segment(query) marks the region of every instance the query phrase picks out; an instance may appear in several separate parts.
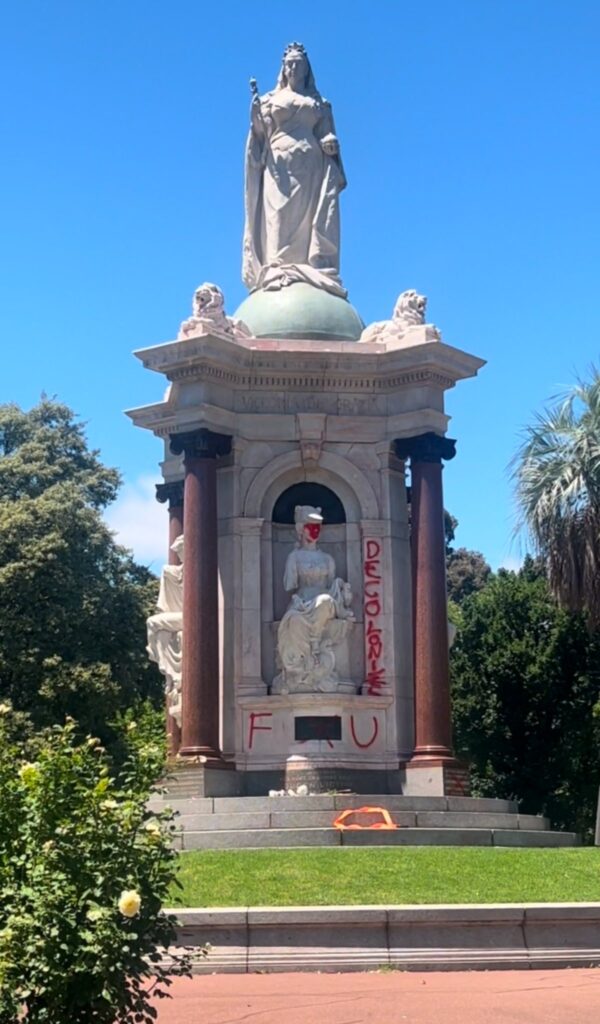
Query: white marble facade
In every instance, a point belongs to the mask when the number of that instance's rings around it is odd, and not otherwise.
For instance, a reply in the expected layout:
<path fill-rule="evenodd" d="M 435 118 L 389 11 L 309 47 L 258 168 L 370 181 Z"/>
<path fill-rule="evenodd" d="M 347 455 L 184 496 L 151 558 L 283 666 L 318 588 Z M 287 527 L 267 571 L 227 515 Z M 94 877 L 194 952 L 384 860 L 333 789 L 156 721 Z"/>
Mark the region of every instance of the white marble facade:
<path fill-rule="evenodd" d="M 230 466 L 219 472 L 221 607 L 224 701 L 224 751 L 234 753 L 237 766 L 280 767 L 287 758 L 304 749 L 320 762 L 337 761 L 343 752 L 358 766 L 374 762 L 383 767 L 401 752 L 409 753 L 412 742 L 412 680 L 410 628 L 410 564 L 404 467 L 385 450 L 378 454 L 370 445 L 324 442 L 312 466 L 303 464 L 300 441 L 273 439 L 236 444 Z M 336 651 L 338 677 L 349 683 L 354 695 L 316 693 L 276 694 L 281 668 L 277 658 L 277 636 L 290 599 L 284 588 L 284 567 L 297 538 L 294 525 L 272 522 L 276 500 L 289 487 L 302 482 L 323 484 L 335 493 L 344 507 L 346 523 L 322 525 L 319 547 L 334 559 L 337 575 L 350 584 L 354 625 Z M 377 742 L 362 747 L 354 742 L 348 718 L 341 741 L 300 743 L 290 739 L 294 714 L 327 715 L 331 706 L 353 704 L 352 726 L 358 737 L 372 735 L 372 696 L 366 701 L 364 551 L 368 539 L 381 546 L 382 582 L 378 623 L 382 631 L 382 665 L 385 671 L 376 699 L 381 703 Z M 226 506 L 242 515 L 226 516 Z"/>
<path fill-rule="evenodd" d="M 172 385 L 162 402 L 131 411 L 133 421 L 165 439 L 164 479 L 168 481 L 183 477 L 182 461 L 169 453 L 168 435 L 201 427 L 232 435 L 232 452 L 218 463 L 219 569 L 222 751 L 240 769 L 284 769 L 291 759 L 308 756 L 313 765 L 389 769 L 410 755 L 413 745 L 413 713 L 410 552 L 404 465 L 391 452 L 393 439 L 432 431 L 445 433 L 444 391 L 461 378 L 473 376 L 482 362 L 435 339 L 406 348 L 378 343 L 317 342 L 232 339 L 210 334 L 142 350 L 137 354 L 147 367 L 167 376 Z M 336 654 L 336 670 L 354 692 L 277 694 L 269 691 L 280 670 L 276 657 L 278 628 L 291 599 L 282 586 L 286 561 L 296 542 L 295 524 L 272 521 L 276 501 L 289 487 L 304 483 L 328 487 L 342 503 L 345 523 L 323 523 L 318 546 L 335 560 L 336 575 L 351 586 L 354 624 Z M 312 716 L 341 718 L 341 739 L 296 740 L 294 719 Z"/>

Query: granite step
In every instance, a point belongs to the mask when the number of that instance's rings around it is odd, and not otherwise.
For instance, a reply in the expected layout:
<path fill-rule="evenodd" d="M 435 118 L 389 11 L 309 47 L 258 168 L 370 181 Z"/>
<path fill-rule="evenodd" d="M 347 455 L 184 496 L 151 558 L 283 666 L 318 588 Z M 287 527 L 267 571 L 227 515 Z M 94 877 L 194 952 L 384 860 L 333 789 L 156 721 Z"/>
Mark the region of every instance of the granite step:
<path fill-rule="evenodd" d="M 345 809 L 366 806 L 385 807 L 390 813 L 408 811 L 453 812 L 514 814 L 519 810 L 516 801 L 488 798 L 450 797 L 413 797 L 394 794 L 319 794 L 303 796 L 245 797 L 183 797 L 168 793 L 153 796 L 148 805 L 157 810 L 167 806 L 180 814 L 217 813 L 235 814 L 242 813 L 270 813 L 288 811 L 324 811 L 339 812 Z"/>
<path fill-rule="evenodd" d="M 576 833 L 544 830 L 440 827 L 406 827 L 393 830 L 373 830 L 369 829 L 340 831 L 334 828 L 254 828 L 226 830 L 222 829 L 183 831 L 173 840 L 179 850 L 315 847 L 378 846 L 478 846 L 527 847 L 571 847 L 580 845 L 580 838 Z"/>
<path fill-rule="evenodd" d="M 336 810 L 300 810 L 290 809 L 285 811 L 242 813 L 179 813 L 176 818 L 178 828 L 185 831 L 282 829 L 289 828 L 331 828 L 340 812 Z M 433 827 L 446 828 L 478 828 L 544 830 L 549 827 L 548 820 L 541 817 L 526 815 L 478 812 L 425 811 L 421 812 L 391 810 L 390 815 L 393 822 L 400 827 L 425 828 Z M 377 817 L 372 814 L 356 814 L 352 817 L 352 822 L 364 826 L 369 826 Z"/>

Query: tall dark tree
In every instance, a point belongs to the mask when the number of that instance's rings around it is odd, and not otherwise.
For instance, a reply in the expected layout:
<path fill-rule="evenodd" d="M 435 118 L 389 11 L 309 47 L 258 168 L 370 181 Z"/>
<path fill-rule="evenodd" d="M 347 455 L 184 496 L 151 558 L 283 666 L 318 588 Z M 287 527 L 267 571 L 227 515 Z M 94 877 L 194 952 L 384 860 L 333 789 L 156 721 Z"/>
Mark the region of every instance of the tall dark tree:
<path fill-rule="evenodd" d="M 457 604 L 461 604 L 466 597 L 483 589 L 490 578 L 491 568 L 481 553 L 463 548 L 458 548 L 447 555 L 447 590 L 449 599 Z"/>
<path fill-rule="evenodd" d="M 447 591 L 449 600 L 456 605 L 460 605 L 466 596 L 483 589 L 491 575 L 491 568 L 481 553 L 462 547 L 456 549 L 452 546 L 459 523 L 457 519 L 445 510 L 444 515 L 444 526 L 446 542 L 446 559 Z"/>
<path fill-rule="evenodd" d="M 600 751 L 594 713 L 600 691 L 598 638 L 589 634 L 583 617 L 558 608 L 536 563 L 529 559 L 518 574 L 501 570 L 482 591 L 466 598 L 461 607 L 461 624 L 451 655 L 451 667 L 456 749 L 471 764 L 475 791 L 479 794 L 518 799 L 524 812 L 546 812 L 558 826 L 589 830 L 593 819 L 600 776 Z"/>
<path fill-rule="evenodd" d="M 102 510 L 115 498 L 119 483 L 119 473 L 102 465 L 97 451 L 89 450 L 82 425 L 67 406 L 45 398 L 28 413 L 11 404 L 0 407 L 0 697 L 10 698 L 16 708 L 30 713 L 36 725 L 45 725 L 72 714 L 86 729 L 102 734 L 113 715 L 141 698 L 161 699 L 161 679 L 145 654 L 145 620 L 155 602 L 156 582 L 149 570 L 135 563 L 128 552 L 117 544 L 102 518 Z"/>

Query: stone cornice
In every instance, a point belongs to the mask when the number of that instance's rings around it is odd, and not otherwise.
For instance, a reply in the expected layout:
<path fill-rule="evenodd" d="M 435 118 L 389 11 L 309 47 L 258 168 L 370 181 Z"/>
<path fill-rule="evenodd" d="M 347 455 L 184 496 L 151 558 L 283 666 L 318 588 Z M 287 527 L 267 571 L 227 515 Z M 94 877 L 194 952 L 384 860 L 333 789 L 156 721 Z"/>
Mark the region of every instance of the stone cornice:
<path fill-rule="evenodd" d="M 386 350 L 383 345 L 340 342 L 286 342 L 252 339 L 242 344 L 213 335 L 184 341 L 172 342 L 134 352 L 145 367 L 163 374 L 171 381 L 208 381 L 222 384 L 233 389 L 254 389 L 293 388 L 299 390 L 346 390 L 381 394 L 401 388 L 429 383 L 444 390 L 453 387 L 458 380 L 473 376 L 484 365 L 484 361 L 438 341 L 428 341 L 410 348 Z"/>

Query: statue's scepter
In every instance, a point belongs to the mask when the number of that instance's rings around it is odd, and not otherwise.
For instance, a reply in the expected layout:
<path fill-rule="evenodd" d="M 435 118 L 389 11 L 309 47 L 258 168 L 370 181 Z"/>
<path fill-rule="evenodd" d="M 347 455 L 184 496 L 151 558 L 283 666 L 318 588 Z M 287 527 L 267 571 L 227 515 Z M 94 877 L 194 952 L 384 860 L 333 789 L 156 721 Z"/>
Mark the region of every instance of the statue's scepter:
<path fill-rule="evenodd" d="M 259 120 L 266 139 L 268 138 L 265 121 L 262 112 L 257 82 L 256 78 L 250 78 L 249 83 L 253 100 L 257 100 L 259 101 L 256 106 L 257 116 Z"/>

